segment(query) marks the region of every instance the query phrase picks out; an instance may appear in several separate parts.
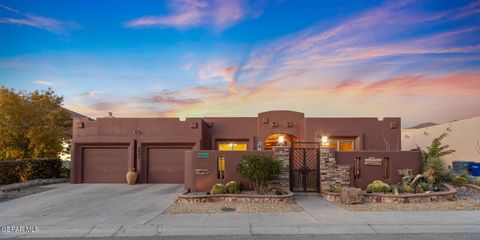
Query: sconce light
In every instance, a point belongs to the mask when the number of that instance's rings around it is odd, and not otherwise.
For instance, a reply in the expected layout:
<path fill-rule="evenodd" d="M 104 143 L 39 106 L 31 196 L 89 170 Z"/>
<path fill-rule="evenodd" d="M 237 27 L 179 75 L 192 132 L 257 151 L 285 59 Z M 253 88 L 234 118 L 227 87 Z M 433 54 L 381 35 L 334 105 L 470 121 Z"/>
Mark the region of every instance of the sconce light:
<path fill-rule="evenodd" d="M 278 145 L 282 146 L 283 144 L 284 146 L 285 141 L 285 137 L 283 136 L 279 136 L 277 142 L 278 140 Z"/>
<path fill-rule="evenodd" d="M 423 134 L 425 135 L 429 135 L 428 132 L 425 131 Z"/>
<path fill-rule="evenodd" d="M 409 135 L 406 135 L 403 137 L 408 139 L 409 137 Z"/>
<path fill-rule="evenodd" d="M 328 136 L 323 136 L 322 135 L 321 140 L 322 145 L 326 145 L 328 142 Z"/>
<path fill-rule="evenodd" d="M 449 126 L 448 128 L 447 126 L 446 131 L 451 132 L 452 130 Z"/>

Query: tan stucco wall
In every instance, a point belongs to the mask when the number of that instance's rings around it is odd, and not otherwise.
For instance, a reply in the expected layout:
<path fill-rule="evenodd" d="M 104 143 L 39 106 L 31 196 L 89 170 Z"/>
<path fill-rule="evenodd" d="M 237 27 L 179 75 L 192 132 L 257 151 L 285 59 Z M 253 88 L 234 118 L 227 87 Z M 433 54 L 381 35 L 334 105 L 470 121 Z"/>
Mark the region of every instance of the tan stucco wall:
<path fill-rule="evenodd" d="M 466 160 L 480 162 L 480 154 L 475 149 L 476 141 L 480 141 L 480 116 L 470 118 L 437 125 L 425 128 L 415 129 L 402 129 L 402 150 L 409 150 L 418 146 L 423 150 L 430 145 L 433 139 L 446 132 L 448 135 L 441 143 L 450 145 L 452 149 L 456 150 L 456 152 L 445 157 L 446 162 L 450 165 L 452 161 L 459 160 Z M 452 130 L 448 132 L 447 127 Z"/>

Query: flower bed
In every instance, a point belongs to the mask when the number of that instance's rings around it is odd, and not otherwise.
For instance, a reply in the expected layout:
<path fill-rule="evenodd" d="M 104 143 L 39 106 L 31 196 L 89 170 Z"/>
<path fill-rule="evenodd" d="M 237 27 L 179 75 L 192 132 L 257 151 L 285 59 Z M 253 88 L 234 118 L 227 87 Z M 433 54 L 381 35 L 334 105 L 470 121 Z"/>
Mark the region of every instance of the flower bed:
<path fill-rule="evenodd" d="M 433 202 L 452 201 L 456 200 L 457 190 L 452 186 L 448 184 L 443 184 L 448 190 L 440 192 L 416 193 L 417 194 L 404 193 L 397 195 L 390 193 L 364 193 L 364 202 L 369 203 L 424 203 Z M 322 197 L 328 201 L 339 203 L 340 201 L 340 193 L 328 192 L 324 191 L 326 192 L 322 192 Z"/>
<path fill-rule="evenodd" d="M 248 192 L 243 192 L 239 194 L 220 194 L 208 195 L 205 193 L 192 193 L 184 192 L 178 197 L 177 202 L 182 203 L 194 203 L 217 202 L 232 202 L 255 203 L 294 203 L 294 197 L 292 192 L 288 192 L 284 194 L 280 195 L 276 195 L 272 194 L 264 195 L 256 194 Z"/>
<path fill-rule="evenodd" d="M 455 201 L 456 197 L 457 190 L 452 186 L 448 184 L 442 184 L 449 190 L 440 192 L 416 193 L 416 194 L 405 193 L 396 195 L 389 193 L 365 193 L 364 198 L 365 202 L 380 203 L 423 203 L 432 202 L 451 201 Z"/>

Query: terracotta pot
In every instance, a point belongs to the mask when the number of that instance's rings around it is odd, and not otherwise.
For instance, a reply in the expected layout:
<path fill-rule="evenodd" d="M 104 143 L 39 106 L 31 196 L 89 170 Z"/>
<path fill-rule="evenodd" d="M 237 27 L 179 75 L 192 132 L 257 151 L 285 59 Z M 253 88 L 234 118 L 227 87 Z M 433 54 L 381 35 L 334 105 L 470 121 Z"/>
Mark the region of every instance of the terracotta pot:
<path fill-rule="evenodd" d="M 126 175 L 127 184 L 132 185 L 136 184 L 137 177 L 137 173 L 135 172 L 135 168 L 130 168 Z"/>

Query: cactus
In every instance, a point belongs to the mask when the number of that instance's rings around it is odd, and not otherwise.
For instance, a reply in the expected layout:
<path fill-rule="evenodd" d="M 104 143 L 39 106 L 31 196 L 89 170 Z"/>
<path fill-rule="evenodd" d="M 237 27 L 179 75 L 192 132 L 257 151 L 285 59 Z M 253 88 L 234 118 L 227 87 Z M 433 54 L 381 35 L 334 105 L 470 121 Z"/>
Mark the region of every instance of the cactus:
<path fill-rule="evenodd" d="M 224 185 L 220 183 L 216 183 L 218 184 L 213 185 L 211 191 L 210 191 L 212 195 L 217 194 L 222 194 L 226 193 L 226 189 Z"/>
<path fill-rule="evenodd" d="M 331 191 L 335 193 L 340 193 L 342 188 L 341 184 L 337 184 L 339 183 L 336 184 L 331 186 Z"/>
<path fill-rule="evenodd" d="M 391 192 L 392 190 L 392 188 L 387 184 L 379 180 L 376 180 L 367 186 L 367 191 L 376 192 Z"/>
<path fill-rule="evenodd" d="M 416 192 L 415 188 L 412 187 L 408 185 L 404 187 L 404 191 L 408 193 L 415 193 Z"/>
<path fill-rule="evenodd" d="M 418 185 L 425 191 L 428 191 L 430 189 L 430 185 L 427 183 L 423 182 Z"/>
<path fill-rule="evenodd" d="M 228 182 L 225 186 L 227 192 L 231 194 L 236 194 L 240 193 L 240 183 L 239 183 L 235 181 L 232 181 Z"/>

